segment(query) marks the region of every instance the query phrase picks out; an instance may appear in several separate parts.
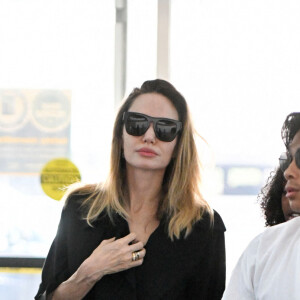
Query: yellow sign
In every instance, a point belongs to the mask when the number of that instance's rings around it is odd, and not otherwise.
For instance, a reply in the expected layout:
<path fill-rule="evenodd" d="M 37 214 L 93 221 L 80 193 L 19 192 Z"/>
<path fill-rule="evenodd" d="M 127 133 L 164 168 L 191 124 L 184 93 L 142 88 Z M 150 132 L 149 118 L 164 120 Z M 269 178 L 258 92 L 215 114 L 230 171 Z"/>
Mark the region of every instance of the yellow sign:
<path fill-rule="evenodd" d="M 78 169 L 70 160 L 63 158 L 60 158 L 49 161 L 42 169 L 40 178 L 41 180 L 41 185 L 44 192 L 50 197 L 56 200 L 61 200 L 65 192 L 65 188 L 71 184 L 80 181 L 81 179 L 80 173 Z"/>

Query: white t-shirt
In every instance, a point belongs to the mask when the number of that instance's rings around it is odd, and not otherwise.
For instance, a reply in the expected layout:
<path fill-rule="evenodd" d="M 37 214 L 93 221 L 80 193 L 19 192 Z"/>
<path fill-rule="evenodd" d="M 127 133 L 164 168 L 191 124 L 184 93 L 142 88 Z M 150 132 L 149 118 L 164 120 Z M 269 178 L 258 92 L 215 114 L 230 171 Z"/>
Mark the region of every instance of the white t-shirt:
<path fill-rule="evenodd" d="M 300 300 L 300 216 L 290 221 L 269 228 L 252 240 L 241 256 L 231 276 L 230 282 L 223 295 L 223 300 L 287 300 Z"/>

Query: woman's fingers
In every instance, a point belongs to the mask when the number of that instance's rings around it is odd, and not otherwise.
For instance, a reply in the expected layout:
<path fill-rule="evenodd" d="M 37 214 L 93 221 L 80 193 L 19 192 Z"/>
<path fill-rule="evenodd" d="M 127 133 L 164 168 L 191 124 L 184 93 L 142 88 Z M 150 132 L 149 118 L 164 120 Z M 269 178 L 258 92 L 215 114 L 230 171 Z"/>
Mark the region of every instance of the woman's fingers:
<path fill-rule="evenodd" d="M 144 244 L 141 242 L 137 242 L 137 243 L 130 245 L 129 246 L 130 251 L 132 251 L 132 252 L 140 250 L 144 248 Z"/>
<path fill-rule="evenodd" d="M 137 260 L 139 260 L 144 258 L 146 253 L 146 250 L 144 249 L 140 249 L 142 250 L 139 250 L 132 252 L 132 261 L 135 256 L 136 261 Z"/>
<path fill-rule="evenodd" d="M 131 263 L 128 267 L 132 267 L 137 266 L 142 264 L 146 253 L 146 251 L 144 248 L 144 244 L 141 242 L 136 242 L 136 235 L 135 233 L 131 233 L 126 236 L 116 241 L 116 242 L 120 243 L 127 254 L 126 255 Z"/>
<path fill-rule="evenodd" d="M 129 244 L 135 240 L 136 238 L 136 234 L 134 233 L 129 233 L 128 235 L 122 238 L 118 239 L 119 244 L 120 243 L 124 243 L 128 245 Z"/>
<path fill-rule="evenodd" d="M 107 239 L 102 241 L 101 244 L 107 244 L 112 242 L 115 241 L 116 238 L 114 236 L 113 238 Z"/>
<path fill-rule="evenodd" d="M 98 274 L 98 278 L 100 278 L 104 275 L 118 272 L 134 267 L 140 266 L 143 262 L 146 252 L 144 248 L 144 244 L 141 242 L 136 242 L 136 233 L 131 233 L 126 236 L 117 240 L 115 237 L 109 239 L 103 240 L 100 244 L 94 251 L 89 260 L 94 269 L 95 266 Z"/>
<path fill-rule="evenodd" d="M 126 236 L 117 240 L 114 238 L 107 240 L 106 241 L 119 243 L 121 245 L 119 249 L 123 248 L 123 250 L 131 255 L 135 252 L 139 252 L 139 256 L 140 258 L 144 258 L 146 252 L 144 248 L 144 244 L 142 242 L 138 242 L 131 244 L 136 238 L 136 234 L 135 233 L 131 233 Z"/>
<path fill-rule="evenodd" d="M 144 256 L 145 258 L 146 250 L 145 249 L 139 250 L 131 253 L 130 261 L 131 260 L 129 267 L 130 268 L 139 266 L 143 264 Z"/>

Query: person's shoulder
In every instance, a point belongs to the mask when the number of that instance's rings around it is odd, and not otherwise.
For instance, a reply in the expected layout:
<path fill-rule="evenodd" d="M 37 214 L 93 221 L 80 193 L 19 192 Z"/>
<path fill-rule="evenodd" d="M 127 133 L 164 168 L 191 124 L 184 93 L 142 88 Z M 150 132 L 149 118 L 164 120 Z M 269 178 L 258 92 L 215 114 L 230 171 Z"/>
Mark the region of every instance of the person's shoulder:
<path fill-rule="evenodd" d="M 255 256 L 257 252 L 260 247 L 261 241 L 263 238 L 263 236 L 264 232 L 261 232 L 252 238 L 248 244 L 243 252 L 242 256 L 246 256 L 250 254 L 252 255 L 254 254 Z"/>
<path fill-rule="evenodd" d="M 222 218 L 221 217 L 219 213 L 215 210 L 213 210 L 214 214 L 213 225 L 216 231 L 217 230 L 226 231 L 226 228 Z"/>
<path fill-rule="evenodd" d="M 93 195 L 93 194 L 96 190 L 96 185 L 74 185 L 76 186 L 71 186 L 67 191 L 64 196 L 64 210 L 67 211 L 79 211 L 81 208 L 84 201 Z"/>
<path fill-rule="evenodd" d="M 265 231 L 265 234 L 275 234 L 280 232 L 284 232 L 293 231 L 296 229 L 294 228 L 299 228 L 300 226 L 300 218 L 298 217 L 296 217 L 293 219 L 280 224 L 273 226 L 269 228 Z"/>
<path fill-rule="evenodd" d="M 283 223 L 268 228 L 262 233 L 261 238 L 266 244 L 268 242 L 273 243 L 283 243 L 284 241 L 285 240 L 297 237 L 300 237 L 300 217 L 297 217 L 293 219 Z"/>
<path fill-rule="evenodd" d="M 244 252 L 244 255 L 248 255 L 250 253 L 255 253 L 260 256 L 266 256 L 266 253 L 270 253 L 267 251 L 278 251 L 284 248 L 282 245 L 287 245 L 292 240 L 298 240 L 300 237 L 300 230 L 298 230 L 300 227 L 300 217 L 268 228 L 263 231 L 253 238 L 249 243 Z"/>
<path fill-rule="evenodd" d="M 221 217 L 217 211 L 213 210 L 212 211 L 211 213 L 207 211 L 203 214 L 202 218 L 196 222 L 195 226 L 194 226 L 196 230 L 199 229 L 211 230 L 216 231 L 220 231 L 225 232 L 226 230 L 224 223 Z"/>

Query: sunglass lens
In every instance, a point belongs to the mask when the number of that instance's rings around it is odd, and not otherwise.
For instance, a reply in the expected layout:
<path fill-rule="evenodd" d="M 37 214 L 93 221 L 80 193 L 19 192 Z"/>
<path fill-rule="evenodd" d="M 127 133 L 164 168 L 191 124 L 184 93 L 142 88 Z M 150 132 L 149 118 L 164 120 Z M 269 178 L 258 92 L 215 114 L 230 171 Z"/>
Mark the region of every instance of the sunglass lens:
<path fill-rule="evenodd" d="M 296 151 L 295 156 L 295 161 L 298 168 L 300 169 L 300 148 Z"/>
<path fill-rule="evenodd" d="M 147 130 L 149 127 L 149 122 L 146 117 L 136 114 L 131 114 L 128 116 L 125 126 L 126 124 L 126 130 L 130 135 L 139 136 L 143 135 Z"/>
<path fill-rule="evenodd" d="M 177 124 L 169 120 L 159 120 L 156 124 L 155 130 L 158 138 L 163 141 L 169 142 L 173 140 L 176 136 L 177 132 Z"/>

